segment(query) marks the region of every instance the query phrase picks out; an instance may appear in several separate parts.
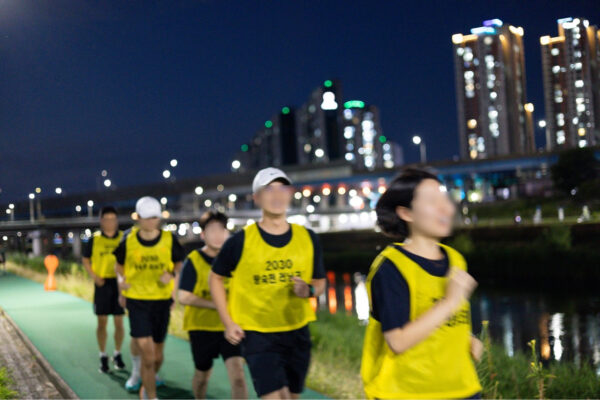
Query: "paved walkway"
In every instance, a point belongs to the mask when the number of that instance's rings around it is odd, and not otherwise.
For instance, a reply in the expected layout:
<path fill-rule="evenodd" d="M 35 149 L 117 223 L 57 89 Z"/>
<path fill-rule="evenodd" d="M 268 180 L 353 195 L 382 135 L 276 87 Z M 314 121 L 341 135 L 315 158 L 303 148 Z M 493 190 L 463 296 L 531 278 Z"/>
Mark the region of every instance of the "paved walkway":
<path fill-rule="evenodd" d="M 96 320 L 89 302 L 62 292 L 46 292 L 41 284 L 12 274 L 0 275 L 0 306 L 11 318 L 58 374 L 80 398 L 138 398 L 138 394 L 130 394 L 124 388 L 131 364 L 128 351 L 123 352 L 127 370 L 103 374 L 98 372 L 99 361 L 95 333 Z M 194 369 L 189 344 L 186 340 L 169 335 L 165 347 L 165 361 L 160 372 L 167 385 L 158 390 L 158 398 L 192 398 L 191 381 Z M 215 363 L 207 394 L 209 398 L 230 398 L 230 390 L 226 370 L 222 361 L 218 359 Z M 323 396 L 311 390 L 306 390 L 302 398 L 323 398 Z M 113 350 L 111 340 L 113 326 L 109 322 L 109 338 L 107 351 L 110 355 Z M 251 396 L 256 397 L 247 372 L 247 381 L 250 388 Z M 123 349 L 129 349 L 129 338 L 127 334 Z M 129 330 L 128 322 L 125 318 L 127 333 Z"/>

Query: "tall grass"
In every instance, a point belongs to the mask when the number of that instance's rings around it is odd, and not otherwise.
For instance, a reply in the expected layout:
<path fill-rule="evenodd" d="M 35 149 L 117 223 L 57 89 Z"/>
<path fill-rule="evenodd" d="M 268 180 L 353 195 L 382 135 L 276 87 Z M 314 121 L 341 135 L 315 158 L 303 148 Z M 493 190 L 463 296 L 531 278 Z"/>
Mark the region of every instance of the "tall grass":
<path fill-rule="evenodd" d="M 0 399 L 14 399 L 18 398 L 18 393 L 12 389 L 14 383 L 13 382 L 6 368 L 4 367 L 0 367 Z"/>

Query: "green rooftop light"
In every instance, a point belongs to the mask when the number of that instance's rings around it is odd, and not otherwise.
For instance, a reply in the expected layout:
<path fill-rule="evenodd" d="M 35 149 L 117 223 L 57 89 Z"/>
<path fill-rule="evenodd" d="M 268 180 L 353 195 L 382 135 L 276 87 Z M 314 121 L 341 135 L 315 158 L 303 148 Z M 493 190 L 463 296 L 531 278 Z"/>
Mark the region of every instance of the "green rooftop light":
<path fill-rule="evenodd" d="M 249 150 L 249 146 L 246 144 L 242 144 L 241 147 L 241 151 L 243 152 L 247 152 Z"/>
<path fill-rule="evenodd" d="M 265 123 L 265 127 L 267 128 L 271 128 L 273 125 L 273 124 L 271 120 L 267 120 Z"/>
<path fill-rule="evenodd" d="M 347 108 L 363 108 L 365 107 L 365 103 L 363 101 L 357 100 L 352 100 L 344 103 L 344 107 Z"/>
<path fill-rule="evenodd" d="M 382 136 L 379 136 L 379 140 L 381 143 L 385 143 L 387 140 L 387 139 L 384 135 L 380 135 Z"/>
<path fill-rule="evenodd" d="M 327 80 L 324 82 L 324 86 L 328 88 L 332 86 L 333 84 L 334 83 L 330 80 Z"/>
<path fill-rule="evenodd" d="M 283 107 L 282 110 L 282 114 L 289 114 L 290 112 L 290 108 L 288 107 Z"/>

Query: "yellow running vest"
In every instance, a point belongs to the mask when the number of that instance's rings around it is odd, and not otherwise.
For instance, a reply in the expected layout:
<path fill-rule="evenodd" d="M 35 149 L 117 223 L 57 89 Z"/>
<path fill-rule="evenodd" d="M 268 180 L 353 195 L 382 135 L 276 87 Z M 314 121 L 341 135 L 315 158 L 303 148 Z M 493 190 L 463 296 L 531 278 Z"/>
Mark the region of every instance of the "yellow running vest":
<path fill-rule="evenodd" d="M 163 284 L 158 280 L 164 271 L 172 272 L 174 264 L 171 260 L 173 237 L 171 232 L 161 230 L 159 242 L 153 246 L 145 246 L 141 244 L 137 237 L 137 229 L 133 230 L 126 236 L 126 251 L 124 267 L 124 273 L 126 282 L 130 285 L 130 288 L 123 291 L 123 295 L 128 298 L 143 300 L 165 300 L 171 298 L 174 286 L 174 282 L 173 278 L 167 285 Z"/>
<path fill-rule="evenodd" d="M 183 330 L 224 331 L 224 326 L 221 321 L 216 309 L 212 309 L 186 305 L 184 311 Z M 193 294 L 203 299 L 212 301 L 208 281 L 208 277 L 211 270 L 211 266 L 203 257 L 198 250 L 194 250 L 188 256 L 196 272 L 196 283 L 193 290 Z M 229 279 L 225 279 L 225 286 L 227 291 L 229 284 Z"/>
<path fill-rule="evenodd" d="M 242 329 L 263 332 L 282 332 L 298 329 L 317 318 L 310 305 L 309 298 L 300 298 L 294 294 L 292 277 L 297 276 L 310 284 L 313 274 L 313 245 L 308 230 L 301 225 L 291 224 L 292 238 L 286 246 L 279 248 L 271 246 L 264 241 L 256 223 L 246 226 L 242 256 L 232 274 L 229 295 L 229 311 L 232 318 Z"/>
<path fill-rule="evenodd" d="M 470 353 L 471 329 L 470 303 L 466 300 L 456 313 L 446 323 L 435 330 L 424 340 L 401 354 L 394 354 L 385 340 L 380 323 L 370 316 L 365 336 L 361 368 L 361 373 L 367 398 L 411 398 L 415 399 L 450 398 L 465 398 L 482 390 Z M 413 321 L 429 310 L 445 293 L 447 278 L 434 276 L 430 274 L 393 246 L 389 246 L 378 255 L 372 265 L 366 283 L 370 303 L 372 306 L 371 282 L 380 265 L 385 259 L 389 259 L 398 269 L 408 284 L 410 295 L 410 321 Z M 466 263 L 462 255 L 450 247 L 440 244 L 447 252 L 450 265 L 466 270 Z"/>
<path fill-rule="evenodd" d="M 92 269 L 95 274 L 102 278 L 116 278 L 116 274 L 115 267 L 116 259 L 113 252 L 121 241 L 123 234 L 120 230 L 115 238 L 109 238 L 105 236 L 99 231 L 94 233 L 92 245 L 91 264 Z"/>

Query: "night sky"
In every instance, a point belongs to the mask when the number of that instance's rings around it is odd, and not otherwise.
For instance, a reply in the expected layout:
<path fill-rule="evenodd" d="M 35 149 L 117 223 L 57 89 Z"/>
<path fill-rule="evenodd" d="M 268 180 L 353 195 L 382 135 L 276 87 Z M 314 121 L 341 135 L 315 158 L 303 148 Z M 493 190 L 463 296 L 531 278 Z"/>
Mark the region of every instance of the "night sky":
<path fill-rule="evenodd" d="M 524 27 L 528 99 L 535 104 L 535 120 L 543 118 L 543 97 L 539 37 L 546 34 L 557 36 L 556 18 L 571 16 L 588 18 L 591 24 L 600 25 L 600 1 L 495 1 L 491 2 L 309 1 L 58 1 L 0 0 L 0 203 L 24 199 L 38 185 L 47 196 L 59 185 L 66 194 L 95 189 L 101 169 L 106 169 L 117 187 L 159 180 L 171 157 L 180 160 L 174 174 L 178 178 L 228 171 L 232 156 L 274 112 L 286 105 L 301 105 L 323 80 L 337 78 L 343 82 L 345 99 L 359 99 L 379 107 L 384 135 L 402 144 L 407 162 L 418 160 L 418 150 L 411 142 L 412 135 L 421 134 L 427 143 L 429 160 L 449 159 L 458 152 L 451 34 L 467 32 L 485 19 L 500 18 L 506 23 Z M 537 129 L 538 148 L 544 145 L 542 130 Z"/>

